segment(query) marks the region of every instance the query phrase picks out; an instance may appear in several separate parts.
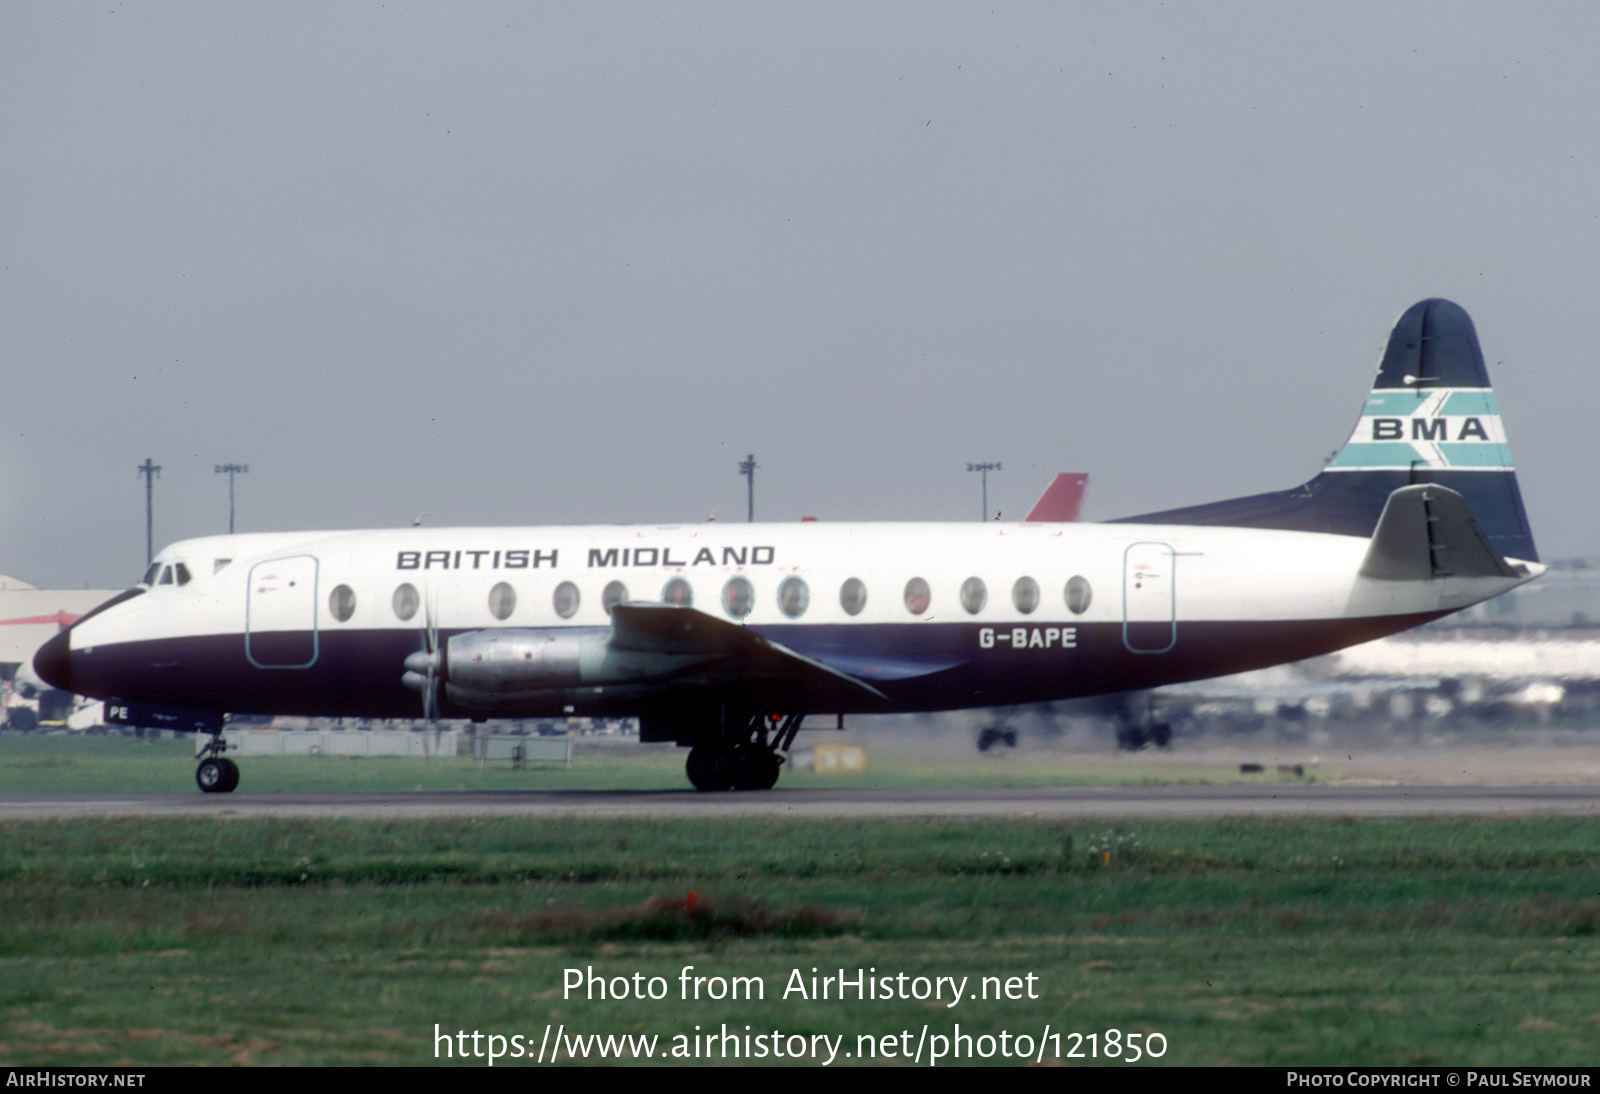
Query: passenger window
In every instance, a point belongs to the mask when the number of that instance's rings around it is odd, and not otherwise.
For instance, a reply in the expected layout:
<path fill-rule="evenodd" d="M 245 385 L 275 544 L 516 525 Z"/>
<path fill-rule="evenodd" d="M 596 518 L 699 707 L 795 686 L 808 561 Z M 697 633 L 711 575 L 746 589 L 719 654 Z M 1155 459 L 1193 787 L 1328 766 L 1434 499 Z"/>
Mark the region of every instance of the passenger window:
<path fill-rule="evenodd" d="M 852 577 L 844 582 L 840 590 L 840 602 L 842 607 L 848 615 L 853 616 L 858 615 L 864 608 L 867 598 L 867 591 L 864 584 L 860 579 Z"/>
<path fill-rule="evenodd" d="M 805 612 L 809 604 L 809 590 L 806 582 L 797 577 L 791 576 L 781 582 L 778 591 L 778 599 L 780 610 L 789 618 L 798 618 Z"/>
<path fill-rule="evenodd" d="M 602 608 L 609 617 L 614 606 L 628 600 L 628 592 L 626 586 L 621 581 L 611 581 L 604 587 L 602 594 Z"/>
<path fill-rule="evenodd" d="M 1040 591 L 1037 582 L 1029 576 L 1023 576 L 1015 582 L 1012 595 L 1013 603 L 1017 611 L 1023 614 L 1030 614 L 1037 608 L 1040 598 Z"/>
<path fill-rule="evenodd" d="M 578 610 L 580 603 L 580 594 L 576 585 L 569 581 L 563 581 L 555 589 L 553 595 L 553 607 L 560 618 L 565 619 L 571 618 Z"/>
<path fill-rule="evenodd" d="M 417 589 L 409 583 L 404 583 L 397 587 L 393 595 L 392 604 L 395 615 L 402 621 L 409 621 L 414 617 L 420 605 L 420 599 Z"/>
<path fill-rule="evenodd" d="M 960 598 L 963 608 L 970 614 L 976 615 L 984 608 L 987 598 L 986 586 L 982 579 L 975 576 L 967 579 L 962 585 L 960 591 Z"/>
<path fill-rule="evenodd" d="M 693 599 L 692 588 L 686 579 L 679 577 L 674 577 L 667 582 L 662 591 L 661 599 L 663 603 L 687 607 L 692 605 Z"/>
<path fill-rule="evenodd" d="M 920 616 L 927 612 L 931 604 L 931 593 L 928 583 L 920 577 L 915 577 L 906 584 L 904 592 L 904 603 L 911 614 Z"/>
<path fill-rule="evenodd" d="M 514 589 L 508 583 L 499 582 L 490 590 L 488 603 L 491 613 L 498 619 L 503 621 L 509 618 L 515 609 L 517 599 Z"/>
<path fill-rule="evenodd" d="M 1067 582 L 1065 590 L 1066 603 L 1070 611 L 1075 614 L 1081 614 L 1086 611 L 1092 600 L 1092 590 L 1089 582 L 1084 577 L 1075 575 Z"/>
<path fill-rule="evenodd" d="M 349 586 L 342 584 L 335 587 L 330 593 L 329 602 L 330 611 L 336 620 L 342 623 L 348 622 L 353 615 L 356 604 L 356 597 L 353 591 Z"/>
<path fill-rule="evenodd" d="M 725 611 L 731 618 L 742 619 L 749 615 L 753 607 L 753 586 L 745 577 L 734 577 L 725 584 L 722 594 L 722 604 Z"/>

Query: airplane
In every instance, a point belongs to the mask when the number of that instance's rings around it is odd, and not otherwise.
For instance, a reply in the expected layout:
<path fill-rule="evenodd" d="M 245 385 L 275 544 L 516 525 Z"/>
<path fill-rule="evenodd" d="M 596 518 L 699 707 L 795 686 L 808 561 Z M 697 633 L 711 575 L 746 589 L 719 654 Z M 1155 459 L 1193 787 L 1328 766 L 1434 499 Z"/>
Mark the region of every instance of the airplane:
<path fill-rule="evenodd" d="M 1502 593 L 1542 574 L 1473 323 L 1457 304 L 1430 298 L 1403 312 L 1393 329 L 1364 409 L 1347 443 L 1318 475 L 1297 488 L 1103 523 L 713 524 L 666 526 L 411 528 L 222 536 L 178 542 L 161 551 L 140 581 L 47 642 L 34 660 L 39 676 L 60 688 L 104 699 L 109 721 L 211 733 L 195 777 L 206 792 L 232 791 L 240 778 L 221 733 L 225 713 L 393 718 L 637 717 L 641 739 L 687 746 L 686 775 L 699 791 L 770 789 L 806 716 L 914 712 L 1041 702 L 1158 687 L 1303 659 L 1411 628 Z"/>

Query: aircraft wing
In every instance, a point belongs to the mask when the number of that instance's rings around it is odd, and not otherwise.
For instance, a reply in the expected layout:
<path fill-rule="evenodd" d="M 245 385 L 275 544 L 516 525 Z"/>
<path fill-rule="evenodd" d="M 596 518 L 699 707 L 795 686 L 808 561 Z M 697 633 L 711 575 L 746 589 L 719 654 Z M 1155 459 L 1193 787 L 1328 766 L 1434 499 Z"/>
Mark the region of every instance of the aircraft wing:
<path fill-rule="evenodd" d="M 612 610 L 612 630 L 609 645 L 615 650 L 657 655 L 717 658 L 720 671 L 727 672 L 730 668 L 744 675 L 784 677 L 803 684 L 822 685 L 830 689 L 842 688 L 886 702 L 887 696 L 867 682 L 771 640 L 745 626 L 716 618 L 687 606 L 642 602 L 618 604 Z"/>

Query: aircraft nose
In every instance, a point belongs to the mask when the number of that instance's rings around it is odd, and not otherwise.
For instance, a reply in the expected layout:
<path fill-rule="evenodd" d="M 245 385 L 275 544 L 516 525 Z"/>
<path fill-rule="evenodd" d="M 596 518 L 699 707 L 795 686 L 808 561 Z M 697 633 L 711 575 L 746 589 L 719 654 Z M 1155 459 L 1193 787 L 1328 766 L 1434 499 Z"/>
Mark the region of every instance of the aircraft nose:
<path fill-rule="evenodd" d="M 68 631 L 62 631 L 46 641 L 36 653 L 34 659 L 34 668 L 39 677 L 54 687 L 67 692 L 73 691 L 72 681 L 70 635 Z"/>

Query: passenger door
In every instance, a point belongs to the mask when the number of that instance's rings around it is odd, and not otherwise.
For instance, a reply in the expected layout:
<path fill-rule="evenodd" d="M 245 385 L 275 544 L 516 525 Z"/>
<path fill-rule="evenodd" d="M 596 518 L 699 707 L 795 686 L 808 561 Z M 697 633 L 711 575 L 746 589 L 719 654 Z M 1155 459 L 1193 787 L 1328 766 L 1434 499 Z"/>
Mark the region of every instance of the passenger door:
<path fill-rule="evenodd" d="M 1140 542 L 1129 545 L 1125 552 L 1123 583 L 1124 620 L 1123 633 L 1125 647 L 1132 652 L 1143 654 L 1163 653 L 1172 649 L 1176 640 L 1175 591 L 1175 556 L 1172 548 L 1164 543 Z"/>
<path fill-rule="evenodd" d="M 257 563 L 250 569 L 245 632 L 247 658 L 256 668 L 305 669 L 316 663 L 319 650 L 317 623 L 318 589 L 318 561 L 313 555 L 299 555 Z"/>

